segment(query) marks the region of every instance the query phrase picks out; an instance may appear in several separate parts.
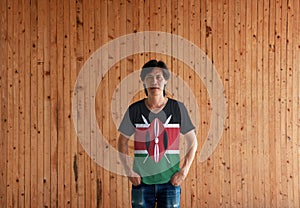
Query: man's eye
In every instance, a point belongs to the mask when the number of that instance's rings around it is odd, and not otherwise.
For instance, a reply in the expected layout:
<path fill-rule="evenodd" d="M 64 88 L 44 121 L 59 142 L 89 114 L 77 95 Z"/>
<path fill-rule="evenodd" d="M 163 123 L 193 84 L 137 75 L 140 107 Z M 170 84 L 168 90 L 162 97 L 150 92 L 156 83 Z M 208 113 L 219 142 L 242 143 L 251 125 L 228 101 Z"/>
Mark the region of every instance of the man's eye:
<path fill-rule="evenodd" d="M 162 75 L 161 77 L 160 75 L 155 78 L 158 80 L 162 80 Z"/>
<path fill-rule="evenodd" d="M 147 76 L 146 79 L 149 80 L 153 80 L 155 78 L 152 76 Z"/>

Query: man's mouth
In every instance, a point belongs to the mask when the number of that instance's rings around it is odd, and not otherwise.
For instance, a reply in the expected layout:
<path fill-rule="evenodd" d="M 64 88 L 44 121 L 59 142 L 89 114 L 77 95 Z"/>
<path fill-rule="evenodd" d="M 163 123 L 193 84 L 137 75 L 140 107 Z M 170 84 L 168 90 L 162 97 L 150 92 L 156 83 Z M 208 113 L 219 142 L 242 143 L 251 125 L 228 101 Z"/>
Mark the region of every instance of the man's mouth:
<path fill-rule="evenodd" d="M 151 90 L 156 89 L 161 89 L 158 87 L 150 87 Z"/>

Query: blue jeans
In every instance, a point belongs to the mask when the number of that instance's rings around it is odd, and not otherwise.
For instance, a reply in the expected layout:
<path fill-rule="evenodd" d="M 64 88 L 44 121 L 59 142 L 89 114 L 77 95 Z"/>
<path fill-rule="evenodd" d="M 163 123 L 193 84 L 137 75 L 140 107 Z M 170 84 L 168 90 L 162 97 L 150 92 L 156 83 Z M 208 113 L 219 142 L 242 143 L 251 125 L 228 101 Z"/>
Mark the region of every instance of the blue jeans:
<path fill-rule="evenodd" d="M 158 184 L 148 185 L 143 183 L 137 186 L 132 186 L 132 207 L 135 208 L 154 208 L 156 203 L 157 204 L 157 208 L 180 207 L 180 196 L 181 190 L 180 186 L 173 186 L 169 181 L 168 183 L 162 184 Z"/>

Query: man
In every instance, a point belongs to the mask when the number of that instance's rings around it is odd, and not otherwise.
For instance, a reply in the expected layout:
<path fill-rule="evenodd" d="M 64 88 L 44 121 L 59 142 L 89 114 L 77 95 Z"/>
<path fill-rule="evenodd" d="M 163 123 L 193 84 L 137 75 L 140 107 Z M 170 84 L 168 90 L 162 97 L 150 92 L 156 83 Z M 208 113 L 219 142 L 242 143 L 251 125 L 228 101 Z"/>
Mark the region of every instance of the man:
<path fill-rule="evenodd" d="M 132 183 L 132 207 L 156 207 L 174 207 L 180 207 L 180 185 L 186 177 L 194 158 L 197 147 L 197 141 L 195 132 L 195 128 L 192 123 L 185 107 L 182 103 L 165 96 L 165 87 L 170 76 L 167 66 L 163 61 L 151 60 L 142 67 L 140 76 L 144 86 L 147 98 L 138 101 L 129 106 L 119 127 L 120 135 L 118 145 L 120 155 L 124 154 L 128 154 L 128 141 L 130 136 L 134 135 L 134 160 L 133 169 L 122 155 L 120 158 L 129 179 Z M 187 153 L 183 160 L 182 166 L 180 169 L 180 157 L 179 150 L 180 133 L 183 134 L 187 144 Z"/>

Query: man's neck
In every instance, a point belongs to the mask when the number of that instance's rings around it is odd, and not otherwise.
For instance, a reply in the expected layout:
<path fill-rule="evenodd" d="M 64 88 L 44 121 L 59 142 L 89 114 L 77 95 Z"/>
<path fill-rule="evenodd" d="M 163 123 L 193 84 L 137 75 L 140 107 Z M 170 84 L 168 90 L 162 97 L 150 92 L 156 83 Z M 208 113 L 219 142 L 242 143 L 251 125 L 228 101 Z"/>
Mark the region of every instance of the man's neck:
<path fill-rule="evenodd" d="M 152 111 L 159 111 L 166 105 L 167 99 L 166 97 L 162 96 L 149 96 L 146 100 L 146 104 L 148 108 Z"/>

